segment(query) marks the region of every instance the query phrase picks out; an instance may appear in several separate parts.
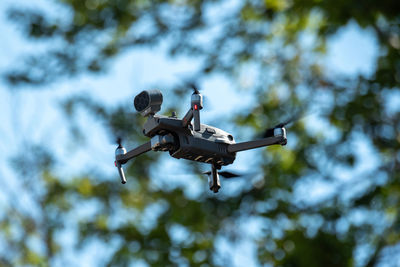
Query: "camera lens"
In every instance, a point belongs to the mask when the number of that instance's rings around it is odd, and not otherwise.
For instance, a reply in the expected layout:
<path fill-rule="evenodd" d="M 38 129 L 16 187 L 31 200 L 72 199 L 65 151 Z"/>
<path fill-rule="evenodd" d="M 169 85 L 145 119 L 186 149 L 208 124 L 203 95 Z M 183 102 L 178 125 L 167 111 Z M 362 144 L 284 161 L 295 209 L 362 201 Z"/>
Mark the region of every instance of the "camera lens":
<path fill-rule="evenodd" d="M 135 109 L 139 112 L 143 111 L 145 109 L 149 106 L 150 102 L 150 97 L 147 91 L 144 91 L 140 93 L 140 94 L 135 97 L 134 102 Z"/>

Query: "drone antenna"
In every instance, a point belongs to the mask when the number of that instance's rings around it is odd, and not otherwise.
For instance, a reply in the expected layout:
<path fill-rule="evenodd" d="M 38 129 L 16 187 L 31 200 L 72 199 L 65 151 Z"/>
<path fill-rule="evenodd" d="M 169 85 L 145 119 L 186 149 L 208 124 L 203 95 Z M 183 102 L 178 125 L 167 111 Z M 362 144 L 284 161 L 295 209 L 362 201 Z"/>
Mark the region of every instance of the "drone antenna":
<path fill-rule="evenodd" d="M 282 128 L 289 124 L 296 122 L 308 115 L 304 114 L 304 110 L 301 110 L 301 109 L 297 111 L 296 114 L 290 117 L 286 120 L 285 121 L 278 124 L 273 127 L 266 130 L 265 131 L 262 136 L 265 138 L 274 136 L 274 130 L 277 128 Z"/>

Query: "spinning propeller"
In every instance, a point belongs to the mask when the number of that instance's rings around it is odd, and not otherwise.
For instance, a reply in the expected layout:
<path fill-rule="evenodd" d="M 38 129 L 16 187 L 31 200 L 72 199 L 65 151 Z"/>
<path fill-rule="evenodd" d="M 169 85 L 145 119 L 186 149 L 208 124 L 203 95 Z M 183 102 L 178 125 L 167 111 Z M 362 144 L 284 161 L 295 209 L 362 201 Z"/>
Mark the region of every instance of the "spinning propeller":
<path fill-rule="evenodd" d="M 196 94 L 200 94 L 200 90 L 199 92 L 198 88 L 194 82 L 188 82 L 187 85 L 193 89 L 195 95 Z"/>
<path fill-rule="evenodd" d="M 227 179 L 242 177 L 244 176 L 243 174 L 239 174 L 228 171 L 221 171 L 217 173 L 219 174 L 219 175 Z M 211 171 L 207 171 L 209 172 L 203 172 L 203 174 L 210 175 L 211 175 Z"/>
<path fill-rule="evenodd" d="M 282 128 L 289 124 L 296 122 L 304 117 L 303 113 L 302 112 L 298 112 L 297 114 L 290 117 L 290 118 L 283 122 L 278 124 L 273 127 L 266 130 L 265 131 L 262 135 L 263 138 L 272 137 L 274 136 L 274 130 L 278 128 Z"/>
<path fill-rule="evenodd" d="M 203 174 L 207 174 L 209 177 L 209 188 L 215 193 L 217 193 L 219 191 L 220 185 L 219 176 L 220 176 L 226 179 L 232 179 L 244 177 L 250 174 L 246 173 L 248 174 L 240 174 L 229 171 L 218 171 L 216 167 L 213 164 L 212 166 L 212 170 L 207 172 L 203 172 Z"/>

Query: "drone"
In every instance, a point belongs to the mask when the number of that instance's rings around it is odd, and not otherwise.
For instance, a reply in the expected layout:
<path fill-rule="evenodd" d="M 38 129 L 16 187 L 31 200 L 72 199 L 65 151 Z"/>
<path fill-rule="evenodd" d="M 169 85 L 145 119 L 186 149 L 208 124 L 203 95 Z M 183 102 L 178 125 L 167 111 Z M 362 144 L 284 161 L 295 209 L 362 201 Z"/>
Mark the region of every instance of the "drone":
<path fill-rule="evenodd" d="M 229 133 L 218 128 L 200 123 L 200 112 L 203 108 L 203 97 L 195 85 L 190 85 L 194 91 L 191 97 L 191 105 L 189 110 L 182 119 L 178 118 L 174 111 L 170 116 L 156 115 L 160 109 L 164 98 L 160 90 L 145 90 L 138 94 L 134 99 L 134 107 L 141 115 L 148 118 L 143 127 L 143 134 L 151 140 L 127 152 L 121 143 L 121 139 L 118 140 L 118 146 L 115 152 L 115 165 L 118 169 L 122 184 L 126 184 L 126 179 L 122 166 L 132 159 L 144 153 L 151 151 L 157 151 L 168 152 L 174 158 L 206 163 L 211 165 L 211 171 L 204 173 L 209 175 L 209 189 L 215 193 L 217 193 L 221 187 L 219 175 L 226 178 L 231 178 L 239 175 L 226 171 L 219 172 L 223 166 L 231 165 L 235 160 L 237 152 L 274 145 L 281 145 L 283 146 L 287 144 L 286 131 L 285 126 L 289 121 L 277 125 L 265 131 L 262 139 L 236 143 L 234 137 Z"/>

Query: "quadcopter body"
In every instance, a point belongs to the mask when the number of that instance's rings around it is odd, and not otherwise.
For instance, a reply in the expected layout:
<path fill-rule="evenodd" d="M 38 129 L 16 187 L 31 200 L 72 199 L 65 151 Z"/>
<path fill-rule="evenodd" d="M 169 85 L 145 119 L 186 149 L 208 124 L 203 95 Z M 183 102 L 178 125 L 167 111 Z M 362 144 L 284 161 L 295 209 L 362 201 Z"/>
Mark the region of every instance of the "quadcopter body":
<path fill-rule="evenodd" d="M 194 131 L 191 124 L 182 129 L 182 120 L 175 117 L 156 116 L 149 119 L 144 126 L 144 131 L 145 135 L 151 138 L 151 149 L 157 151 L 168 151 L 172 157 L 180 159 L 181 158 L 189 160 L 225 166 L 233 163 L 235 159 L 236 153 L 227 151 L 228 145 L 235 143 L 232 135 L 215 127 L 201 124 L 199 131 Z"/>
<path fill-rule="evenodd" d="M 200 111 L 203 107 L 203 101 L 202 96 L 198 90 L 194 87 L 194 92 L 191 98 L 191 106 L 189 110 L 183 118 L 179 119 L 174 112 L 169 116 L 164 116 L 155 114 L 161 109 L 163 97 L 159 90 L 154 90 L 144 91 L 135 97 L 134 102 L 135 109 L 148 118 L 143 128 L 143 134 L 151 139 L 150 141 L 138 147 L 127 152 L 120 142 L 116 150 L 116 155 L 115 164 L 118 168 L 122 184 L 126 183 L 126 179 L 122 167 L 129 160 L 151 150 L 168 152 L 173 157 L 179 159 L 184 159 L 211 164 L 211 168 L 209 184 L 211 190 L 216 193 L 220 187 L 219 175 L 218 171 L 223 166 L 229 165 L 233 163 L 236 157 L 236 153 L 242 151 L 276 144 L 285 145 L 287 141 L 286 136 L 286 130 L 282 124 L 268 130 L 265 138 L 258 140 L 239 143 L 236 143 L 232 135 L 218 128 L 200 123 Z M 225 174 L 229 172 L 220 172 L 221 176 L 233 177 L 232 174 Z"/>

